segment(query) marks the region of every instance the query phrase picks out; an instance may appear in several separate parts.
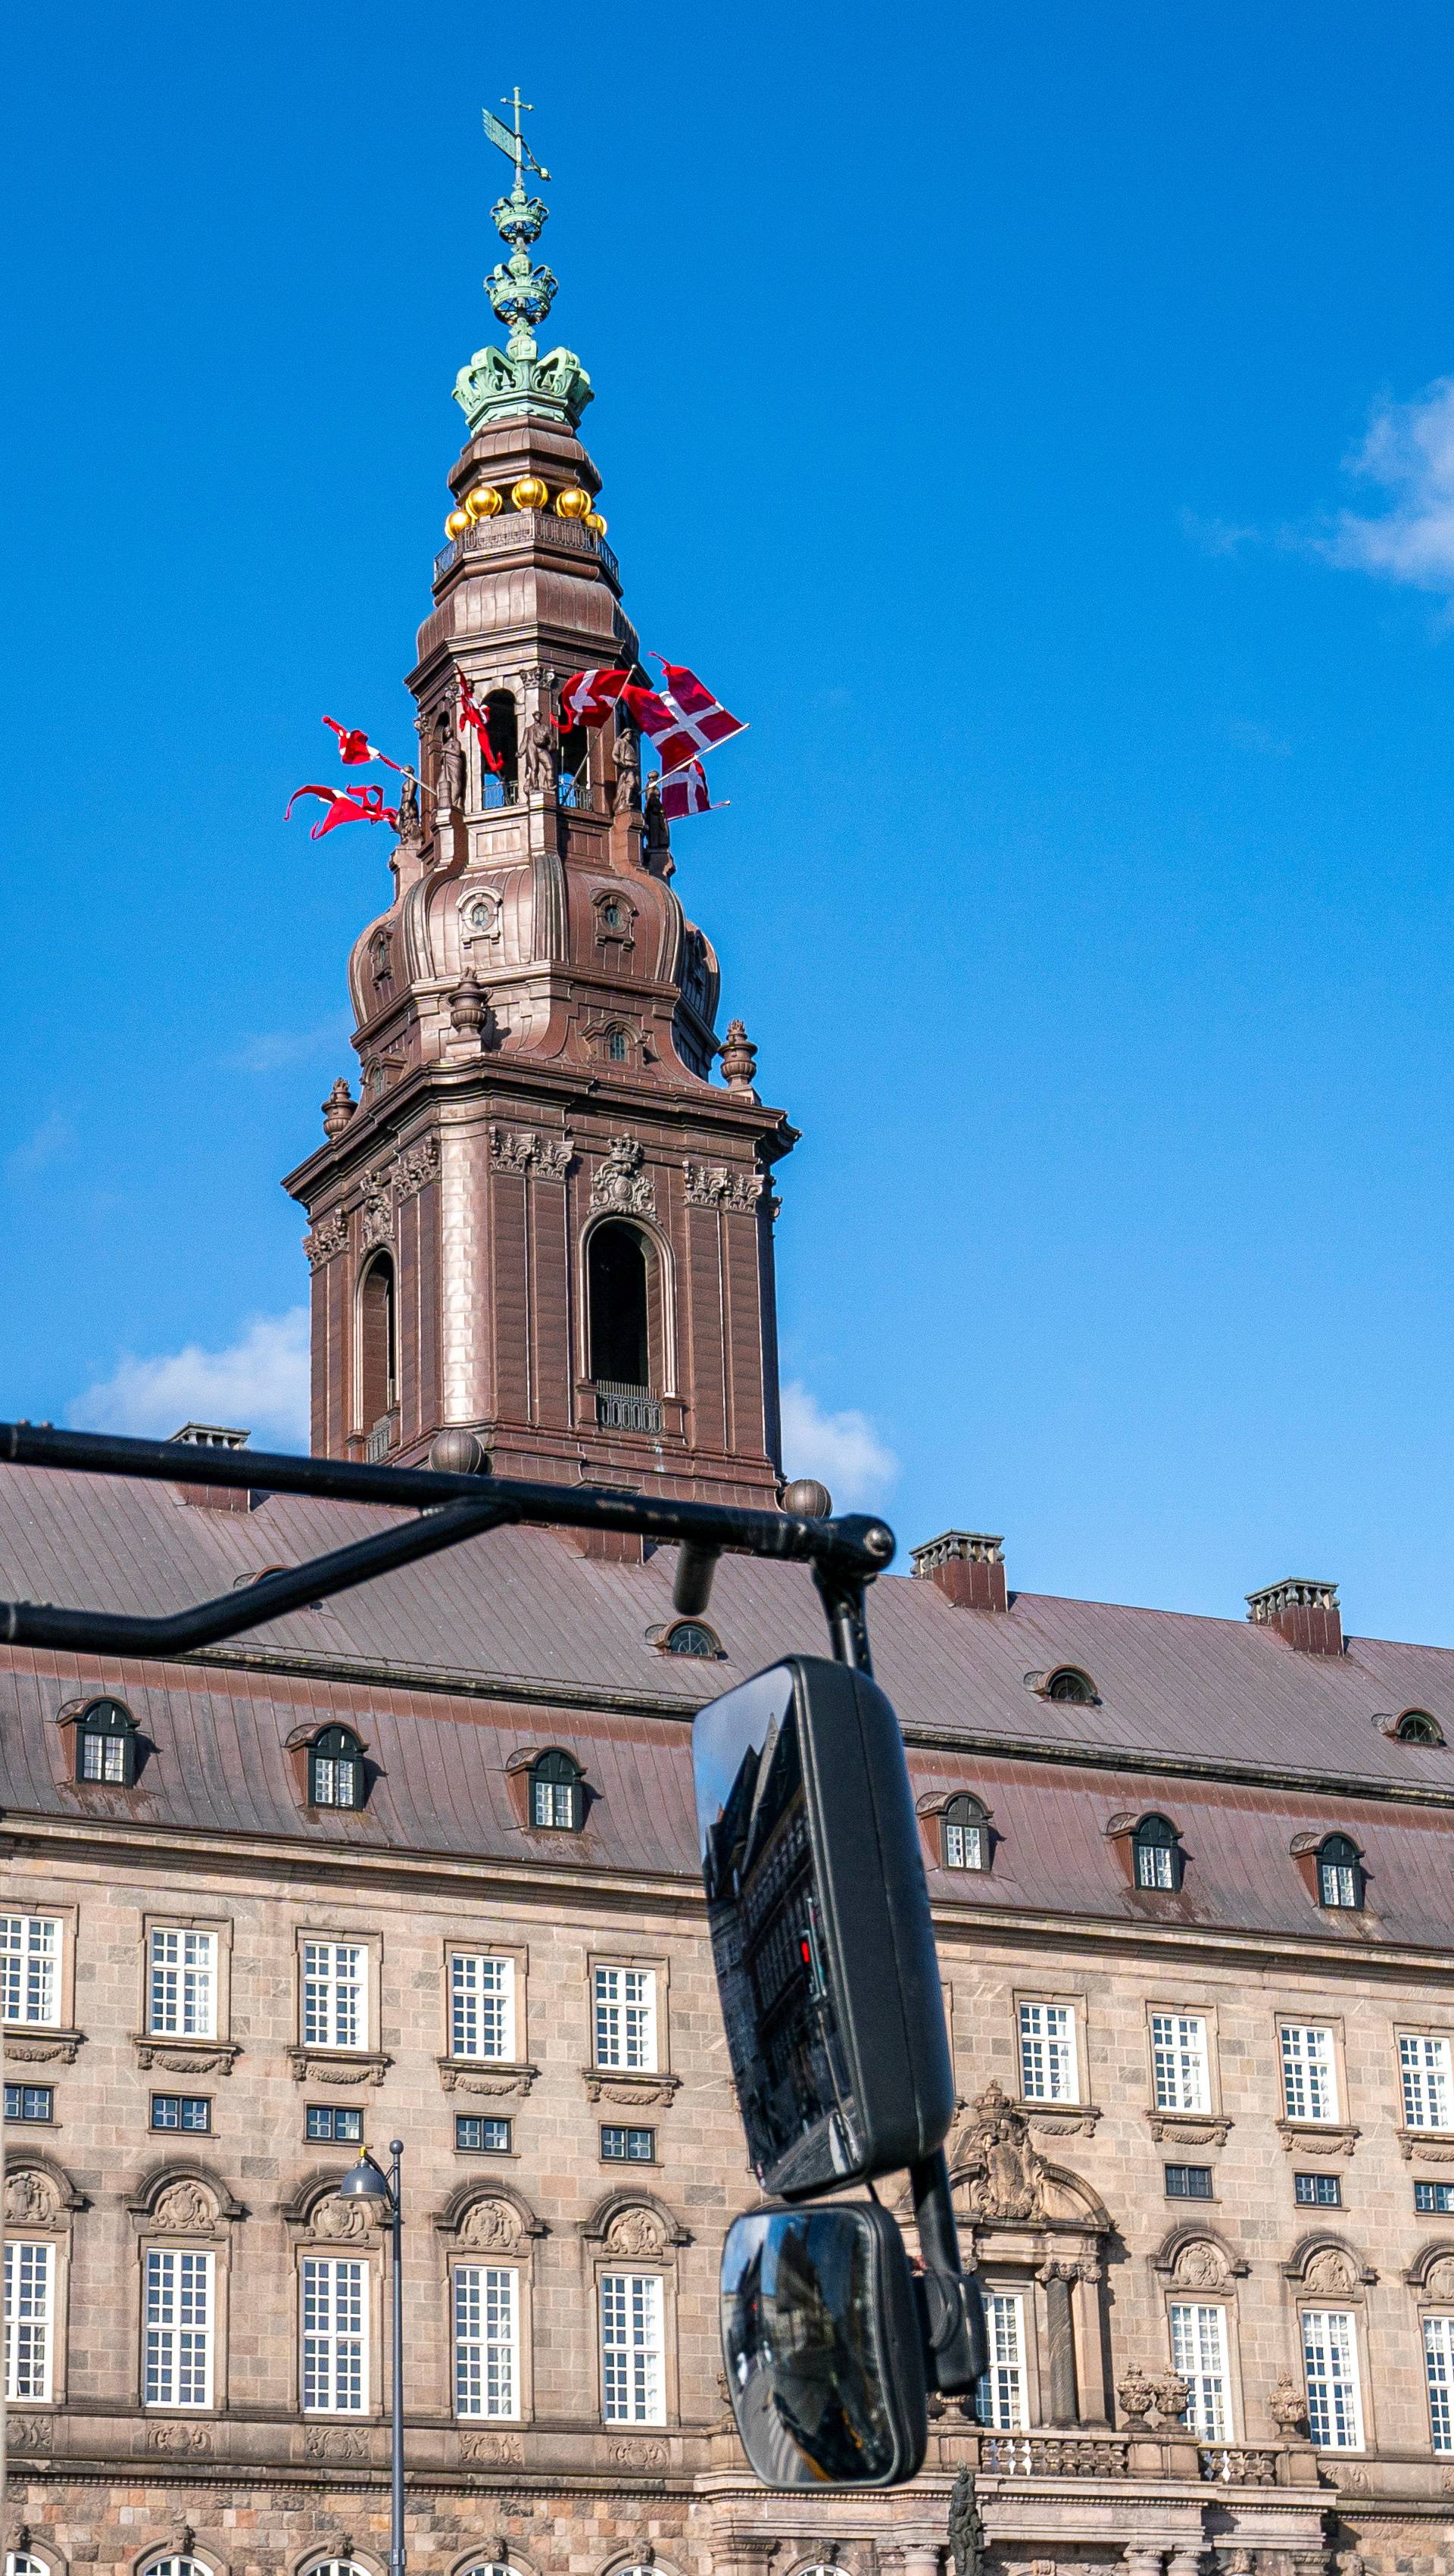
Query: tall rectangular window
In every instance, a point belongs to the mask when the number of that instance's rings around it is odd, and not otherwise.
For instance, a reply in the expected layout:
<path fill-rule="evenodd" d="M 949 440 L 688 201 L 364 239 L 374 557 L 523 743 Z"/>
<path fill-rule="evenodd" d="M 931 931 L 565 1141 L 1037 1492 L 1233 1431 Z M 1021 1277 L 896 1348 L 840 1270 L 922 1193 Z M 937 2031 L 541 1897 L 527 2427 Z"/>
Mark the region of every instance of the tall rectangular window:
<path fill-rule="evenodd" d="M 1351 2311 L 1307 2310 L 1302 2317 L 1305 2380 L 1310 2436 L 1316 2447 L 1333 2450 L 1362 2450 L 1364 2441 L 1356 2339 L 1356 2318 Z"/>
<path fill-rule="evenodd" d="M 514 2000 L 515 1964 L 511 1958 L 456 1951 L 451 1957 L 451 2053 L 454 2057 L 513 2061 L 516 2053 Z"/>
<path fill-rule="evenodd" d="M 52 2244 L 8 2237 L 4 2249 L 4 2321 L 5 2385 L 7 2401 L 48 2401 L 51 2396 L 55 2254 Z"/>
<path fill-rule="evenodd" d="M 1428 2393 L 1432 2447 L 1436 2454 L 1454 2453 L 1454 2316 L 1425 2316 L 1423 2323 L 1426 2380 Z"/>
<path fill-rule="evenodd" d="M 1329 2027 L 1283 2023 L 1280 2033 L 1284 2113 L 1289 2120 L 1310 2123 L 1335 2123 L 1340 2119 L 1333 2031 Z"/>
<path fill-rule="evenodd" d="M 1451 2099 L 1450 2044 L 1448 2038 L 1423 2035 L 1401 2034 L 1399 2042 L 1405 2124 L 1409 2129 L 1447 2130 L 1454 2126 L 1454 2103 Z"/>
<path fill-rule="evenodd" d="M 146 2404 L 170 2408 L 205 2408 L 212 2404 L 214 2305 L 212 2253 L 149 2248 L 145 2260 L 144 2389 Z"/>
<path fill-rule="evenodd" d="M 305 2045 L 344 2049 L 360 2049 L 368 2047 L 367 1954 L 363 1944 L 328 1941 L 305 1941 L 302 1945 L 302 2040 Z"/>
<path fill-rule="evenodd" d="M 1170 2311 L 1173 2369 L 1190 2383 L 1190 2395 L 1183 2420 L 1201 2441 L 1224 2442 L 1230 2437 L 1226 2325 L 1226 2311 L 1219 2305 L 1173 2302 Z"/>
<path fill-rule="evenodd" d="M 1211 2110 L 1210 2083 L 1206 2020 L 1198 2015 L 1152 2014 L 1151 2023 L 1154 2099 L 1156 2109 L 1177 2112 L 1203 2112 Z"/>
<path fill-rule="evenodd" d="M 1079 2098 L 1074 2007 L 1027 2001 L 1019 2006 L 1021 2092 L 1023 2100 L 1074 2101 Z"/>
<path fill-rule="evenodd" d="M 988 2368 L 976 2385 L 976 2420 L 995 2430 L 1017 2432 L 1026 2428 L 1023 2297 L 1015 2293 L 986 2293 L 984 2302 L 987 2334 Z"/>
<path fill-rule="evenodd" d="M 519 2420 L 519 2383 L 518 2273 L 513 2267 L 461 2264 L 454 2271 L 455 2406 L 458 2416 Z"/>
<path fill-rule="evenodd" d="M 60 1971 L 62 1924 L 58 1918 L 0 1915 L 0 2005 L 5 2023 L 58 2026 L 60 2019 Z"/>
<path fill-rule="evenodd" d="M 216 2002 L 216 1935 L 212 1932 L 156 1928 L 151 1931 L 148 1994 L 148 2029 L 151 2034 L 211 2038 L 217 2035 Z"/>
<path fill-rule="evenodd" d="M 594 2022 L 595 2062 L 598 2067 L 655 2071 L 657 2066 L 656 1972 L 652 1970 L 598 1966 L 594 1973 Z"/>
<path fill-rule="evenodd" d="M 662 2319 L 663 2313 L 663 2285 L 659 2276 L 624 2273 L 603 2274 L 600 2287 L 602 2355 L 603 2417 L 607 2423 L 662 2425 L 665 2421 Z"/>
<path fill-rule="evenodd" d="M 301 2267 L 301 2382 L 304 2413 L 360 2413 L 366 2410 L 368 2390 L 368 2267 L 361 2260 L 305 2258 Z"/>

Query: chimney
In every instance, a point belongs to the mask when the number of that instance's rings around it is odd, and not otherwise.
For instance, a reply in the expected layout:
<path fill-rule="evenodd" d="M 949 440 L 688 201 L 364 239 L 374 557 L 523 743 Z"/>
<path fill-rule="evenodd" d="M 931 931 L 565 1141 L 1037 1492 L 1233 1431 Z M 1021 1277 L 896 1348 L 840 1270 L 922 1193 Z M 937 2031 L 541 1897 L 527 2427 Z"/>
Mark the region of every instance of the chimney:
<path fill-rule="evenodd" d="M 1305 1653 L 1335 1656 L 1344 1652 L 1337 1584 L 1301 1578 L 1290 1578 L 1247 1595 L 1249 1622 L 1274 1629 L 1293 1649 Z"/>
<path fill-rule="evenodd" d="M 1001 1612 L 1007 1611 L 1006 1576 L 1002 1553 L 1003 1539 L 999 1536 L 950 1531 L 912 1550 L 914 1576 L 934 1582 L 955 1606 Z"/>
<path fill-rule="evenodd" d="M 185 1483 L 176 1488 L 178 1497 L 185 1504 L 244 1514 L 250 1509 L 249 1489 Z M 246 1447 L 250 1437 L 248 1430 L 189 1422 L 169 1438 L 176 1444 L 201 1448 L 217 1448 L 235 1451 Z"/>

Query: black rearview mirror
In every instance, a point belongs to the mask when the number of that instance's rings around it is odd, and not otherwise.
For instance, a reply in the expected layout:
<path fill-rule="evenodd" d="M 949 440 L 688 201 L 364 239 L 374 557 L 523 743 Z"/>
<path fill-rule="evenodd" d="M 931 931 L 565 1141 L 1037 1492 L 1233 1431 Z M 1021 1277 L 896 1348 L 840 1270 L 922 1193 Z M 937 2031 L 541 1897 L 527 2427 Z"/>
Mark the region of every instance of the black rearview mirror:
<path fill-rule="evenodd" d="M 886 2211 L 865 2202 L 753 2213 L 735 2221 L 724 2247 L 721 2281 L 723 2351 L 739 2433 L 755 2474 L 777 2488 L 892 2485 L 917 2474 L 927 2440 L 926 2387 L 913 2286 L 899 2231 Z"/>
<path fill-rule="evenodd" d="M 793 1655 L 699 1712 L 692 1731 L 698 1819 L 710 1930 L 733 2074 L 753 2167 L 765 2189 L 792 2201 L 821 2188 L 912 2168 L 941 2146 L 953 2116 L 954 2090 L 926 1883 L 899 1727 L 890 1701 L 868 1676 L 839 1662 Z"/>

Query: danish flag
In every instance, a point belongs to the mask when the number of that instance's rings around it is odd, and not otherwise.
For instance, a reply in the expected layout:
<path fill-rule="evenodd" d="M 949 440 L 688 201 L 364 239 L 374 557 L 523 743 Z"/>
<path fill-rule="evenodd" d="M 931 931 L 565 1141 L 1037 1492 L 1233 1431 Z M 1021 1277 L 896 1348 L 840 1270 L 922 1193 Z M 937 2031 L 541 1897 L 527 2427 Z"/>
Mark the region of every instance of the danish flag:
<path fill-rule="evenodd" d="M 395 762 L 372 745 L 365 731 L 345 728 L 329 716 L 323 716 L 322 721 L 337 737 L 341 759 L 345 765 L 358 765 L 377 760 L 402 775 L 402 765 Z"/>
<path fill-rule="evenodd" d="M 732 715 L 688 668 L 662 662 L 668 685 L 662 693 L 629 684 L 620 693 L 638 722 L 655 744 L 666 774 L 684 766 L 696 756 L 746 729 L 744 722 Z"/>
<path fill-rule="evenodd" d="M 284 818 L 288 819 L 298 799 L 305 795 L 319 798 L 329 810 L 310 828 L 310 840 L 316 840 L 341 824 L 354 820 L 363 820 L 370 823 L 386 822 L 397 828 L 398 810 L 383 804 L 383 790 L 380 785 L 361 783 L 334 790 L 317 784 L 302 785 L 289 799 Z"/>
<path fill-rule="evenodd" d="M 490 740 L 487 717 L 474 698 L 470 684 L 463 671 L 456 668 L 459 694 L 458 728 L 462 737 L 468 727 L 474 731 L 484 762 L 491 771 L 498 774 L 502 768 L 502 760 Z"/>
<path fill-rule="evenodd" d="M 666 819 L 673 820 L 722 808 L 712 802 L 705 773 L 699 761 L 694 759 L 683 768 L 661 779 L 659 786 L 661 809 Z"/>
<path fill-rule="evenodd" d="M 630 677 L 629 669 L 598 669 L 578 673 L 561 690 L 562 719 L 569 718 L 570 723 L 594 729 L 603 723 L 627 687 Z"/>

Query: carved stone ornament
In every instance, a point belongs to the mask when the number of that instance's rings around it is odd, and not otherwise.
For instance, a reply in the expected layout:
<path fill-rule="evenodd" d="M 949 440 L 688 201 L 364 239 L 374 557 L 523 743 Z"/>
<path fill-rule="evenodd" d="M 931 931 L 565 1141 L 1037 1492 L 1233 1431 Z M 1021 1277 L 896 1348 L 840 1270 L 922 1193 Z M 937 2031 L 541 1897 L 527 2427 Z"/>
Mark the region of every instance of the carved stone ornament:
<path fill-rule="evenodd" d="M 748 1038 L 744 1025 L 740 1019 L 734 1019 L 729 1025 L 725 1038 L 718 1050 L 725 1080 L 729 1089 L 750 1100 L 756 1097 L 752 1088 L 755 1078 L 757 1048 Z"/>
<path fill-rule="evenodd" d="M 1402 2153 L 1406 2161 L 1417 2155 L 1420 2160 L 1442 2165 L 1454 2162 L 1454 2135 L 1435 2140 L 1425 2131 L 1402 2128 L 1396 2131 Z M 13 2042 L 7 2037 L 7 2047 L 14 2053 Z"/>
<path fill-rule="evenodd" d="M 164 2188 L 157 2198 L 151 2213 L 152 2224 L 159 2230 L 178 2233 L 211 2233 L 216 2229 L 218 2214 L 212 2195 L 200 2183 L 190 2179 L 182 2179 Z"/>
<path fill-rule="evenodd" d="M 1306 2428 L 1306 2406 L 1304 2393 L 1287 2373 L 1283 2373 L 1267 2400 L 1268 2410 L 1279 2433 L 1285 2438 L 1294 2438 Z"/>
<path fill-rule="evenodd" d="M 7 2420 L 7 2439 L 12 2450 L 38 2453 L 52 2451 L 54 2436 L 53 2419 L 48 2416 L 23 2414 L 11 2411 Z"/>
<path fill-rule="evenodd" d="M 501 899 L 495 890 L 475 888 L 461 896 L 459 903 L 462 936 L 465 940 L 498 938 L 501 930 Z"/>
<path fill-rule="evenodd" d="M 556 1182 L 565 1181 L 575 1151 L 574 1140 L 569 1132 L 558 1138 L 493 1126 L 490 1130 L 491 1168 Z"/>
<path fill-rule="evenodd" d="M 1117 2385 L 1116 2393 L 1122 2418 L 1128 2428 L 1137 2429 L 1178 2423 L 1185 2410 L 1190 2394 L 1190 2384 L 1176 2372 L 1147 2372 L 1133 2364 Z"/>
<path fill-rule="evenodd" d="M 510 2467 L 522 2466 L 524 2461 L 524 2446 L 522 2437 L 518 2434 L 463 2427 L 459 2435 L 461 2453 L 464 2458 L 483 2465 Z"/>
<path fill-rule="evenodd" d="M 611 2252 L 629 2256 L 661 2259 L 667 2251 L 667 2232 L 657 2213 L 643 2206 L 635 2206 L 620 2211 L 612 2218 L 606 2232 L 606 2243 Z"/>
<path fill-rule="evenodd" d="M 758 1172 L 735 1171 L 726 1166 L 704 1166 L 689 1160 L 685 1165 L 686 1198 L 689 1205 L 718 1206 L 733 1212 L 752 1214 L 760 1200 L 764 1186 L 764 1176 Z"/>
<path fill-rule="evenodd" d="M 1147 2115 L 1152 2139 L 1157 2142 L 1200 2146 L 1224 2146 L 1232 2123 L 1230 2118 L 1215 2114 L 1191 2115 L 1152 2112 Z"/>
<path fill-rule="evenodd" d="M 1219 2247 L 1213 2242 L 1203 2239 L 1184 2244 L 1177 2253 L 1173 2267 L 1173 2277 L 1177 2284 L 1188 2288 L 1207 2289 L 1223 2287 L 1229 2276 L 1228 2264 Z"/>
<path fill-rule="evenodd" d="M 1047 2169 L 1031 2141 L 1027 2120 L 1008 2100 L 998 2082 L 993 2082 L 975 2102 L 976 2118 L 957 2143 L 954 2154 L 955 2179 L 966 2181 L 969 2206 L 975 2218 L 1021 2222 L 1042 2219 L 1045 2214 Z"/>
<path fill-rule="evenodd" d="M 325 2193 L 314 2205 L 310 2220 L 312 2234 L 320 2240 L 337 2243 L 363 2241 L 372 2234 L 375 2222 L 372 2204 L 361 2197 L 340 2198 L 336 2193 Z"/>
<path fill-rule="evenodd" d="M 152 2424 L 147 2429 L 147 2448 L 156 2453 L 173 2457 L 200 2457 L 210 2454 L 212 2447 L 211 2430 L 206 2425 L 172 2421 Z"/>
<path fill-rule="evenodd" d="M 43 2036 L 6 2029 L 4 2051 L 9 2062 L 73 2064 L 86 2035 L 76 2030 L 48 2032 Z"/>
<path fill-rule="evenodd" d="M 295 2080 L 301 2083 L 324 2083 L 351 2087 L 367 2084 L 380 2085 L 393 2061 L 385 2052 L 363 2052 L 335 2055 L 295 2044 L 287 2052 Z"/>
<path fill-rule="evenodd" d="M 362 2461 L 368 2459 L 370 2446 L 368 2432 L 364 2428 L 333 2425 L 309 2424 L 304 2432 L 304 2452 L 309 2459 L 339 2461 Z"/>
<path fill-rule="evenodd" d="M 60 2192 L 50 2176 L 33 2168 L 22 2168 L 6 2176 L 4 2207 L 7 2224 L 54 2226 L 61 2217 L 62 2202 Z"/>
<path fill-rule="evenodd" d="M 1348 2257 L 1335 2247 L 1322 2247 L 1311 2256 L 1304 2268 L 1302 2276 L 1305 2287 L 1315 2293 L 1347 2296 L 1357 2288 L 1355 2269 Z"/>
<path fill-rule="evenodd" d="M 143 2070 L 159 2067 L 175 2073 L 229 2075 L 241 2051 L 239 2043 L 221 2042 L 214 2044 L 171 2040 L 155 2034 L 136 2034 L 137 2065 Z"/>
<path fill-rule="evenodd" d="M 341 1076 L 336 1079 L 322 1108 L 323 1123 L 325 1135 L 330 1141 L 342 1134 L 357 1111 L 357 1103 L 352 1096 L 347 1080 Z"/>
<path fill-rule="evenodd" d="M 615 1137 L 610 1140 L 605 1160 L 598 1164 L 592 1176 L 591 1203 L 593 1209 L 642 1214 L 655 1214 L 655 1188 L 652 1176 L 641 1169 L 646 1152 L 639 1142 L 627 1137 Z"/>
<path fill-rule="evenodd" d="M 663 2469 L 668 2466 L 670 2457 L 669 2445 L 658 2438 L 637 2437 L 631 2440 L 613 2442 L 609 2447 L 609 2456 L 614 2462 L 640 2469 Z"/>
<path fill-rule="evenodd" d="M 392 1201 L 390 1167 L 381 1163 L 364 1176 L 362 1185 L 363 1195 L 362 1238 L 366 1247 L 390 1244 L 392 1233 Z"/>
<path fill-rule="evenodd" d="M 1454 2258 L 1444 2257 L 1430 2265 L 1425 2277 L 1424 2288 L 1429 2295 L 1440 2300 L 1454 2300 Z"/>
<path fill-rule="evenodd" d="M 440 1167 L 440 1146 L 437 1136 L 429 1136 L 409 1146 L 399 1157 L 396 1175 L 396 1196 L 400 1201 L 416 1195 L 438 1178 Z"/>
<path fill-rule="evenodd" d="M 514 2251 L 520 2243 L 522 2230 L 519 2214 L 511 2203 L 496 2198 L 475 2202 L 464 2216 L 459 2229 L 459 2238 L 462 2243 L 481 2251 Z"/>
<path fill-rule="evenodd" d="M 447 2092 L 461 2092 L 493 2100 L 516 2102 L 526 2098 L 539 2071 L 534 2065 L 509 2066 L 442 2057 L 437 2060 L 443 2089 Z"/>
<path fill-rule="evenodd" d="M 594 2104 L 603 2100 L 624 2105 L 663 2106 L 671 2104 L 680 2080 L 672 2076 L 638 2074 L 618 2070 L 608 2076 L 588 2068 L 584 2077 L 588 2100 Z"/>
<path fill-rule="evenodd" d="M 961 2466 L 956 2475 L 948 2506 L 948 2534 L 955 2576 L 983 2576 L 985 2552 L 985 2530 L 978 2507 L 974 2475 L 967 2467 Z"/>
<path fill-rule="evenodd" d="M 343 1210 L 335 1209 L 320 1219 L 301 1240 L 311 1269 L 315 1270 L 346 1250 L 349 1236 L 349 1219 Z"/>

